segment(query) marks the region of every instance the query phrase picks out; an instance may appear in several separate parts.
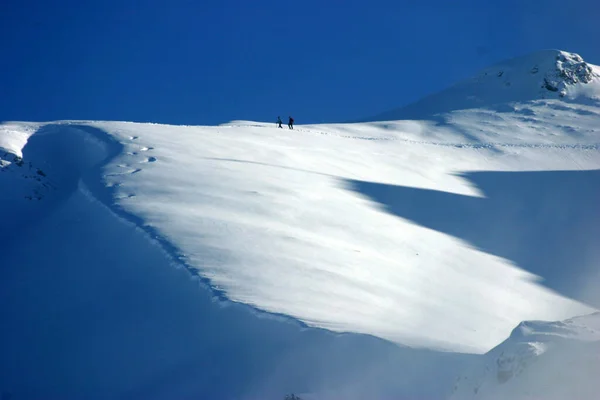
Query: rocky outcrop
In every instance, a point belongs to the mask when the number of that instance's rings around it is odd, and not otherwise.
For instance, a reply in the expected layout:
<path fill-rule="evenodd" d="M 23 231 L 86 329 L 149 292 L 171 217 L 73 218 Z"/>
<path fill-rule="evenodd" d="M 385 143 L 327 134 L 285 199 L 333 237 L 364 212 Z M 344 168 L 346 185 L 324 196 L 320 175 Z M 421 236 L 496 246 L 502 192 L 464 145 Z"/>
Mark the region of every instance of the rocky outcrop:
<path fill-rule="evenodd" d="M 542 87 L 552 92 L 558 92 L 561 97 L 566 96 L 568 87 L 579 83 L 588 84 L 598 75 L 594 73 L 592 67 L 583 60 L 578 54 L 565 52 L 560 52 L 556 57 L 555 69 L 547 71 L 544 77 Z M 530 73 L 534 74 L 539 71 L 538 66 L 534 66 Z"/>

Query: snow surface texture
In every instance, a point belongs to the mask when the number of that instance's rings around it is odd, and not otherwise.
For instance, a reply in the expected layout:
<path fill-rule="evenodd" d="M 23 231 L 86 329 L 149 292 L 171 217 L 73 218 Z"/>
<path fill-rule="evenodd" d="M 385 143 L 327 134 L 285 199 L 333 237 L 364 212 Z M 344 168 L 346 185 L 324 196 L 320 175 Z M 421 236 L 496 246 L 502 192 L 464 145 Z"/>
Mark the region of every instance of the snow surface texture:
<path fill-rule="evenodd" d="M 50 124 L 7 123 L 0 127 L 0 147 L 5 149 L 0 174 L 0 246 L 0 318 L 7 328 L 0 333 L 0 390 L 23 399 L 47 395 L 94 398 L 167 398 L 202 395 L 214 398 L 282 398 L 286 392 L 319 393 L 318 398 L 382 398 L 392 395 L 438 398 L 450 390 L 453 377 L 472 357 L 461 353 L 484 353 L 501 343 L 522 320 L 561 320 L 592 312 L 600 305 L 598 259 L 600 181 L 598 80 L 592 67 L 568 52 L 544 52 L 500 66 L 520 90 L 521 97 L 502 93 L 493 79 L 464 83 L 423 101 L 419 107 L 428 119 L 296 127 L 294 131 L 276 129 L 274 124 L 240 121 L 217 127 L 181 127 L 120 122 L 61 122 Z M 433 115 L 448 106 L 445 99 L 461 99 L 470 91 L 477 94 L 476 108 L 448 108 L 449 113 Z M 539 88 L 538 72 L 550 78 L 559 64 L 559 92 Z M 187 271 L 193 271 L 212 291 L 200 290 Z M 338 335 L 309 326 L 371 335 Z M 375 337 L 415 348 L 396 347 Z"/>
<path fill-rule="evenodd" d="M 536 399 L 555 400 L 572 398 L 577 399 L 597 399 L 600 388 L 600 312 L 590 315 L 555 323 L 541 322 L 524 322 L 517 327 L 506 341 L 491 351 L 473 367 L 473 372 L 458 379 L 455 386 L 454 400 L 465 399 Z"/>

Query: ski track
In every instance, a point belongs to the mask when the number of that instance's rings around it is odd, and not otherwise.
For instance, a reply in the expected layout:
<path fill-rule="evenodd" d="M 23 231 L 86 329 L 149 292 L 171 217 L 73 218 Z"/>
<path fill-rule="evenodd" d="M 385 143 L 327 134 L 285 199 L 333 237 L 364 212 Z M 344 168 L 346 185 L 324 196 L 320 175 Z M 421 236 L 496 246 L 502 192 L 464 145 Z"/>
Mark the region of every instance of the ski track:
<path fill-rule="evenodd" d="M 290 132 L 299 132 L 348 139 L 370 141 L 399 141 L 410 144 L 421 145 L 427 145 L 454 148 L 481 149 L 491 149 L 500 147 L 509 148 L 528 148 L 551 149 L 569 149 L 598 150 L 600 147 L 600 142 L 587 144 L 563 144 L 541 143 L 514 143 L 492 142 L 469 143 L 465 142 L 448 142 L 420 141 L 395 137 L 375 137 L 361 136 L 343 135 L 330 132 L 319 131 L 307 129 L 299 129 L 293 128 Z M 251 127 L 268 128 L 262 125 L 226 125 L 229 127 Z"/>
<path fill-rule="evenodd" d="M 385 138 L 367 137 L 343 135 L 327 132 L 309 130 L 297 129 L 298 132 L 303 132 L 312 133 L 349 139 L 375 141 L 400 141 L 411 144 L 422 145 L 428 145 L 445 147 L 458 148 L 483 149 L 488 149 L 496 147 L 517 148 L 536 148 L 559 149 L 573 149 L 596 150 L 600 147 L 600 143 L 582 144 L 561 144 L 539 143 L 511 143 L 493 142 L 471 143 L 461 142 L 450 143 L 427 141 L 420 141 L 398 138 Z"/>

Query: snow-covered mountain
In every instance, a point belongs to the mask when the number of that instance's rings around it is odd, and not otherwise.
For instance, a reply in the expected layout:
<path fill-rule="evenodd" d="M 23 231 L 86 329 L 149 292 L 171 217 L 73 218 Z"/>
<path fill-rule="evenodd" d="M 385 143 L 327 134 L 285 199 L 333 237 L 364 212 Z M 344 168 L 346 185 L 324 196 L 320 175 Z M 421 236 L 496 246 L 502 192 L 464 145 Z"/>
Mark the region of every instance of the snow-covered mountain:
<path fill-rule="evenodd" d="M 600 235 L 600 81 L 597 68 L 570 53 L 547 50 L 487 69 L 474 79 L 366 123 L 297 126 L 294 131 L 276 129 L 274 123 L 236 121 L 221 126 L 201 127 L 90 121 L 60 121 L 49 123 L 6 122 L 0 126 L 0 297 L 0 319 L 6 328 L 0 332 L 0 390 L 17 398 L 168 398 L 198 396 L 208 398 L 281 398 L 288 392 L 302 393 L 305 398 L 387 398 L 394 396 L 439 398 L 449 394 L 457 372 L 505 340 L 523 320 L 562 320 L 593 313 L 600 304 L 599 285 Z M 469 382 L 489 379 L 471 371 Z"/>

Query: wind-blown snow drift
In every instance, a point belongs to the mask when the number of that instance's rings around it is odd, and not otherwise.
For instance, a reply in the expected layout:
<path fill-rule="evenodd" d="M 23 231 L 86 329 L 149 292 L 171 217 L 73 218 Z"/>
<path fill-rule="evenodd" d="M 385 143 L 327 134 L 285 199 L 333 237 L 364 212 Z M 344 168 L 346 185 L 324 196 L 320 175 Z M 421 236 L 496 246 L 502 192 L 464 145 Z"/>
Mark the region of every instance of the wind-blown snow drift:
<path fill-rule="evenodd" d="M 211 128 L 152 126 L 110 123 L 93 125 L 112 133 L 126 148 L 105 171 L 106 184 L 115 187 L 118 204 L 175 244 L 186 263 L 208 279 L 228 297 L 273 312 L 289 314 L 310 324 L 334 330 L 368 333 L 400 343 L 464 351 L 485 352 L 506 337 L 518 322 L 529 319 L 564 319 L 590 310 L 559 295 L 573 293 L 575 288 L 561 286 L 585 275 L 588 255 L 578 250 L 593 248 L 595 225 L 567 227 L 562 220 L 595 221 L 598 174 L 592 170 L 599 167 L 594 131 L 596 118 L 578 115 L 578 110 L 556 110 L 554 102 L 527 106 L 542 121 L 546 113 L 560 113 L 561 128 L 549 131 L 532 123 L 520 136 L 506 134 L 520 118 L 519 113 L 465 113 L 443 127 L 412 122 L 393 130 L 376 125 L 303 127 L 292 133 L 262 126 L 227 126 Z M 474 136 L 483 127 L 501 146 L 479 146 L 483 140 L 451 141 L 466 130 Z M 507 180 L 483 175 L 480 189 L 476 179 L 456 175 L 470 171 L 504 171 Z M 447 138 L 442 143 L 408 143 L 426 130 L 431 137 Z M 540 285 L 532 273 L 552 278 L 554 293 Z M 564 170 L 569 172 L 541 176 L 543 170 Z M 493 198 L 482 197 L 480 190 L 493 190 Z M 577 182 L 577 191 L 565 185 L 565 180 Z M 541 199 L 548 200 L 548 209 L 537 208 Z M 523 171 L 538 171 L 519 179 Z M 478 222 L 472 226 L 461 225 L 461 221 Z M 564 136 L 562 129 L 576 131 Z M 511 141 L 527 145 L 512 147 Z M 523 259 L 525 266 L 513 264 Z M 435 216 L 431 223 L 423 218 Z"/>
<path fill-rule="evenodd" d="M 59 122 L 51 125 L 15 123 L 2 125 L 0 147 L 5 148 L 0 175 L 0 186 L 12 188 L 0 194 L 0 220 L 8 227 L 0 237 L 3 242 L 2 319 L 12 328 L 4 333 L 4 386 L 34 396 L 73 380 L 81 383 L 70 394 L 172 396 L 174 387 L 186 394 L 231 396 L 281 394 L 301 381 L 303 391 L 326 391 L 343 388 L 358 398 L 391 393 L 417 396 L 440 396 L 440 386 L 422 384 L 418 371 L 430 370 L 442 386 L 452 370 L 438 357 L 458 363 L 464 358 L 426 351 L 384 348 L 376 339 L 358 336 L 365 369 L 376 371 L 352 387 L 358 369 L 341 368 L 325 376 L 310 367 L 324 357 L 339 366 L 349 363 L 340 344 L 319 331 L 313 344 L 297 335 L 297 325 L 279 321 L 258 324 L 250 306 L 223 313 L 215 311 L 207 297 L 185 281 L 186 274 L 164 272 L 169 264 L 186 266 L 209 283 L 217 296 L 296 318 L 311 326 L 369 334 L 404 345 L 482 354 L 498 344 L 524 319 L 560 320 L 591 312 L 600 302 L 597 292 L 600 182 L 598 79 L 572 55 L 556 52 L 519 61 L 536 80 L 539 72 L 547 78 L 557 62 L 575 68 L 577 80 L 548 96 L 511 97 L 498 92 L 497 84 L 484 79 L 477 89 L 487 108 L 454 109 L 451 113 L 430 116 L 446 106 L 426 108 L 430 119 L 350 124 L 300 126 L 293 131 L 275 129 L 275 125 L 241 121 L 217 127 L 186 127 L 118 122 Z M 62 357 L 66 364 L 28 390 L 25 378 L 36 358 Z M 106 377 L 85 360 L 100 358 L 102 367 L 117 361 L 124 347 L 127 369 Z M 229 365 L 243 361 L 266 366 L 233 390 L 243 369 L 226 372 Z M 304 347 L 309 355 L 293 374 L 275 374 L 282 356 L 288 369 Z M 229 376 L 223 385 L 203 375 L 217 357 L 215 376 Z M 46 331 L 55 332 L 20 358 L 19 353 Z M 418 361 L 413 376 L 400 368 L 407 358 Z M 519 87 L 530 82 L 516 65 L 505 76 L 522 77 Z M 268 358 L 248 353 L 247 347 L 267 347 Z M 465 85 L 443 93 L 446 99 L 466 93 Z M 237 333 L 217 341 L 223 331 L 251 332 L 247 341 Z M 531 62 L 540 66 L 536 75 L 529 70 Z M 74 331 L 63 340 L 57 332 Z M 390 385 L 400 374 L 407 380 Z M 394 362 L 381 361 L 388 352 Z M 42 375 L 45 363 L 33 375 Z"/>

